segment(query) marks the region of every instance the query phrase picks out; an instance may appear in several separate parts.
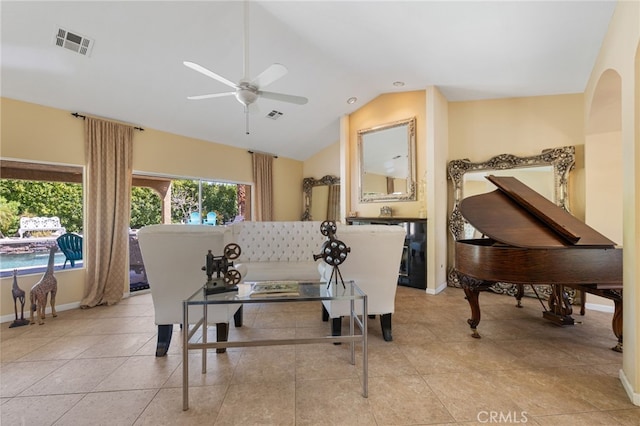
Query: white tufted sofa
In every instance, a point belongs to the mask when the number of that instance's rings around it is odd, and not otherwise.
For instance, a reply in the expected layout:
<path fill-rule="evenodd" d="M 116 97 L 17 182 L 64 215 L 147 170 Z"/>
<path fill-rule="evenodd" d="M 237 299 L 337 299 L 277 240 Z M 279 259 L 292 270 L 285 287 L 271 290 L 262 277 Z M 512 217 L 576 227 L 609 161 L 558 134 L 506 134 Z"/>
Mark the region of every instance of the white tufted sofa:
<path fill-rule="evenodd" d="M 250 222 L 246 221 L 227 226 L 231 229 L 230 239 L 241 247 L 241 254 L 234 262 L 241 273 L 246 270 L 245 281 L 268 280 L 318 280 L 318 261 L 313 261 L 313 255 L 318 254 L 326 237 L 321 234 L 319 221 Z"/>

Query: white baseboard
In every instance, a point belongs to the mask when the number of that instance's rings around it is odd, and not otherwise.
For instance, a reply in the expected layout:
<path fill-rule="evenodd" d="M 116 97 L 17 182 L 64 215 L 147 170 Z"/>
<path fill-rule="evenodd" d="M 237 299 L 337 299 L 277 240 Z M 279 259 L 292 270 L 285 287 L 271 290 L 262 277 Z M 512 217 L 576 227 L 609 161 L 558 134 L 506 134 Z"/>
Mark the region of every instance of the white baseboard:
<path fill-rule="evenodd" d="M 443 291 L 447 288 L 447 282 L 443 283 L 434 290 L 427 288 L 426 292 L 427 294 L 436 295 Z"/>
<path fill-rule="evenodd" d="M 640 406 L 640 393 L 634 392 L 634 391 L 625 374 L 621 368 L 619 371 L 619 377 L 626 392 L 631 402 L 636 406 Z"/>
<path fill-rule="evenodd" d="M 613 306 L 598 304 L 589 303 L 585 303 L 585 309 L 603 312 L 610 313 L 614 313 L 614 308 Z"/>

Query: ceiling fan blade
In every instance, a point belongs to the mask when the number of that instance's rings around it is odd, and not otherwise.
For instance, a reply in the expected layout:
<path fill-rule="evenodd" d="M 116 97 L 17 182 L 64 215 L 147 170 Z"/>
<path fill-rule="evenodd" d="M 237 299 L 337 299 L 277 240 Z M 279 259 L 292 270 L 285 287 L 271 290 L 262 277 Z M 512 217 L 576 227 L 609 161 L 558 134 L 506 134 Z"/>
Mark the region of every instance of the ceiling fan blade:
<path fill-rule="evenodd" d="M 269 85 L 282 77 L 287 74 L 288 70 L 283 64 L 274 63 L 266 69 L 254 79 L 251 83 L 254 87 L 261 88 L 267 87 Z"/>
<path fill-rule="evenodd" d="M 223 93 L 219 93 L 203 95 L 189 96 L 188 95 L 187 99 L 192 100 L 198 100 L 214 98 L 235 95 L 235 92 L 225 92 Z"/>
<path fill-rule="evenodd" d="M 284 94 L 280 93 L 262 91 L 258 91 L 258 95 L 268 99 L 302 105 L 306 104 L 308 101 L 308 99 L 304 97 Z"/>
<path fill-rule="evenodd" d="M 224 84 L 234 88 L 238 87 L 236 84 L 225 78 L 197 64 L 188 61 L 184 61 L 183 64 L 188 67 L 202 74 L 218 81 Z"/>

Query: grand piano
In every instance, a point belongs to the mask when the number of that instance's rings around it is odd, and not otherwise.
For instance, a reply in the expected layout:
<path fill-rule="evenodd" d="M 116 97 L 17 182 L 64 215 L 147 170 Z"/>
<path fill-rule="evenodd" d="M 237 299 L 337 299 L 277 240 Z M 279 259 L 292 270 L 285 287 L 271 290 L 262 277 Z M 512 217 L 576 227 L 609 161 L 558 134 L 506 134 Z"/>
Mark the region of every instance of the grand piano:
<path fill-rule="evenodd" d="M 471 309 L 471 317 L 468 321 L 474 337 L 480 338 L 477 328 L 480 321 L 479 292 L 487 289 L 496 282 L 517 283 L 519 298 L 523 293 L 523 284 L 548 284 L 552 286 L 552 291 L 542 316 L 559 325 L 573 325 L 572 308 L 565 288 L 569 287 L 581 292 L 592 293 L 614 301 L 612 329 L 619 342 L 612 349 L 622 353 L 622 249 L 610 240 L 513 177 L 486 176 L 498 189 L 492 192 L 463 199 L 460 205 L 461 215 L 485 237 L 455 241 L 455 268 Z"/>

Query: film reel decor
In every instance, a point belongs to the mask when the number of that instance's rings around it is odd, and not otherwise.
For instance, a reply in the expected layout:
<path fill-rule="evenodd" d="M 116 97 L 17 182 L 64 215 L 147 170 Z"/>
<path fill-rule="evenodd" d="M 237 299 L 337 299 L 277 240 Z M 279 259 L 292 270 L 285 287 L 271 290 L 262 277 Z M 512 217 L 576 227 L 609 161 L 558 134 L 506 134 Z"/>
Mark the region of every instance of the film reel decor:
<path fill-rule="evenodd" d="M 342 275 L 339 269 L 339 265 L 343 263 L 346 259 L 348 254 L 351 250 L 345 243 L 337 239 L 335 236 L 337 229 L 336 223 L 332 221 L 323 221 L 320 226 L 320 233 L 329 239 L 323 243 L 320 254 L 316 255 L 313 255 L 314 261 L 320 259 L 332 267 L 332 272 L 327 284 L 328 288 L 332 282 L 338 283 L 338 277 L 344 288 L 346 289 Z"/>
<path fill-rule="evenodd" d="M 238 258 L 241 253 L 241 249 L 239 245 L 232 243 L 225 246 L 223 250 L 224 254 L 221 256 L 215 256 L 210 249 L 206 256 L 206 265 L 202 267 L 202 271 L 206 271 L 207 281 L 204 288 L 206 294 L 223 293 L 221 292 L 238 291 L 236 286 L 241 280 L 241 275 L 239 271 L 233 267 L 233 260 Z"/>

